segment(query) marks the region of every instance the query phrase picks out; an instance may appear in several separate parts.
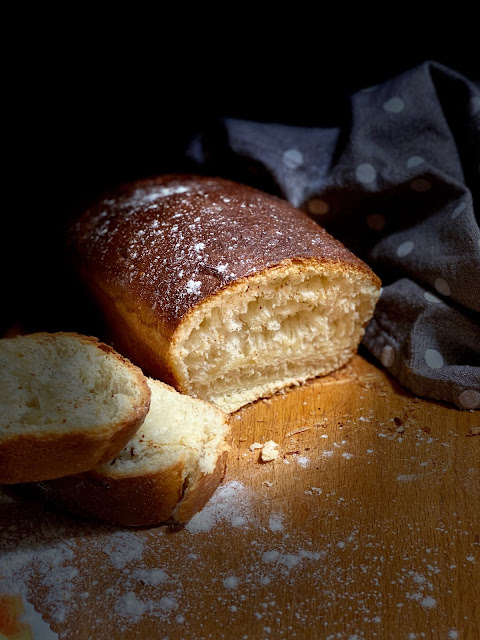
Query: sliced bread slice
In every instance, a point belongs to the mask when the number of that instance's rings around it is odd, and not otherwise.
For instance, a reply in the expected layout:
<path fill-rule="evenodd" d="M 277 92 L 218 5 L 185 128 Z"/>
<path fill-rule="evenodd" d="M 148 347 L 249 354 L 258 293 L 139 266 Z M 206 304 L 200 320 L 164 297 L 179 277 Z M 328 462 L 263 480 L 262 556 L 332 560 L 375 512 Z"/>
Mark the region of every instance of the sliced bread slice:
<path fill-rule="evenodd" d="M 142 426 L 122 451 L 109 461 L 88 472 L 37 484 L 37 488 L 48 501 L 72 513 L 88 518 L 125 526 L 139 526 L 154 525 L 169 521 L 185 523 L 206 504 L 223 478 L 225 471 L 230 435 L 229 416 L 217 407 L 205 401 L 182 394 L 160 381 L 148 379 L 152 395 L 150 410 Z"/>
<path fill-rule="evenodd" d="M 0 483 L 7 484 L 31 482 L 55 478 L 91 469 L 114 456 L 129 440 L 142 424 L 149 409 L 151 393 L 143 372 L 111 347 L 90 336 L 64 332 L 52 333 L 40 333 L 0 339 Z"/>

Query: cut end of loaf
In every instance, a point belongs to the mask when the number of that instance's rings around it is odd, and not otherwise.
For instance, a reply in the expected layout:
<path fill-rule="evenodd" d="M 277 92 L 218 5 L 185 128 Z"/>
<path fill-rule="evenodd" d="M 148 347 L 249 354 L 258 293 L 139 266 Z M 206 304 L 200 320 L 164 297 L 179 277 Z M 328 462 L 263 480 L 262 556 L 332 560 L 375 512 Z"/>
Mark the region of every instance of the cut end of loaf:
<path fill-rule="evenodd" d="M 176 363 L 176 374 L 181 385 L 187 392 L 209 400 L 227 412 L 231 412 L 252 401 L 286 387 L 329 373 L 345 364 L 357 349 L 366 324 L 371 319 L 380 288 L 378 279 L 354 268 L 344 269 L 338 263 L 310 261 L 290 261 L 244 279 L 206 300 L 189 314 L 178 332 L 172 351 L 172 361 Z"/>
<path fill-rule="evenodd" d="M 227 417 L 221 410 L 207 402 L 182 394 L 160 381 L 149 378 L 148 383 L 152 393 L 150 409 L 141 427 L 124 448 L 114 459 L 96 468 L 96 472 L 113 478 L 141 476 L 160 472 L 181 461 L 185 468 L 185 480 L 198 472 L 205 474 L 213 473 L 220 452 L 225 449 L 225 442 L 229 429 Z"/>
<path fill-rule="evenodd" d="M 2 409 L 0 420 L 0 431 L 4 437 L 29 433 L 69 432 L 72 428 L 76 430 L 87 430 L 116 422 L 121 422 L 137 403 L 142 401 L 145 391 L 131 365 L 125 367 L 126 360 L 93 338 L 64 333 L 50 334 L 45 333 L 0 340 L 0 405 Z"/>

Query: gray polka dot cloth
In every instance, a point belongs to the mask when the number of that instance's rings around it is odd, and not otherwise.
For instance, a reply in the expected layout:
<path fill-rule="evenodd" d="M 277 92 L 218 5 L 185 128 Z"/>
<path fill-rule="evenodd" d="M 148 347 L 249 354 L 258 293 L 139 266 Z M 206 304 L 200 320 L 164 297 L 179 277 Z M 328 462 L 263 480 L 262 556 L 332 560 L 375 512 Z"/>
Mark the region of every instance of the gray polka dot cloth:
<path fill-rule="evenodd" d="M 338 128 L 317 128 L 225 118 L 199 133 L 192 141 L 187 154 L 200 170 L 249 183 L 280 195 L 309 214 L 370 265 L 382 279 L 383 289 L 374 317 L 367 328 L 363 344 L 396 379 L 415 394 L 455 404 L 459 409 L 480 409 L 480 91 L 474 82 L 435 62 L 427 62 L 376 86 L 351 95 L 351 120 Z"/>

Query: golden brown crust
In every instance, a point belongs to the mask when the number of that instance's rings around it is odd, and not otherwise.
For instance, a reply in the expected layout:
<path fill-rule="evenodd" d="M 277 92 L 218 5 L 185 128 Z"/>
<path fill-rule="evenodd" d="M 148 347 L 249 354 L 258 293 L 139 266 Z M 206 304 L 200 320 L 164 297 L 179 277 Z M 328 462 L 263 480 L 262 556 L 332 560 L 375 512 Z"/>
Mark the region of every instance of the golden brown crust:
<path fill-rule="evenodd" d="M 94 471 L 40 483 L 37 486 L 44 498 L 50 503 L 68 512 L 89 519 L 124 526 L 145 526 L 159 524 L 170 520 L 175 507 L 181 498 L 185 474 L 184 462 L 180 461 L 159 472 L 146 475 L 114 478 L 99 474 Z"/>
<path fill-rule="evenodd" d="M 172 514 L 173 519 L 180 524 L 186 523 L 198 512 L 203 508 L 210 499 L 216 489 L 222 481 L 225 475 L 228 453 L 226 449 L 219 457 L 214 471 L 210 474 L 202 474 L 188 485 L 181 501 L 180 501 Z"/>
<path fill-rule="evenodd" d="M 221 482 L 222 482 L 226 472 L 228 457 L 232 445 L 233 433 L 231 427 L 231 423 L 228 419 L 228 431 L 225 435 L 224 439 L 219 443 L 217 451 L 217 460 L 214 470 L 208 474 L 203 473 L 199 471 L 192 473 L 184 490 L 182 497 L 172 514 L 173 521 L 183 525 L 187 522 L 206 505 Z M 212 407 L 221 415 L 226 416 L 226 414 L 216 407 Z"/>
<path fill-rule="evenodd" d="M 142 371 L 108 345 L 91 336 L 85 336 L 72 332 L 60 332 L 52 334 L 42 332 L 28 335 L 28 339 L 40 342 L 54 341 L 57 336 L 69 336 L 85 344 L 93 345 L 129 369 L 138 389 L 138 400 L 132 408 L 129 415 L 121 422 L 97 426 L 93 430 L 83 429 L 72 429 L 67 431 L 37 432 L 33 430 L 29 433 L 8 435 L 4 433 L 0 439 L 0 483 L 9 484 L 45 480 L 85 471 L 112 459 L 130 440 L 144 421 L 150 406 L 151 392 L 146 379 Z"/>
<path fill-rule="evenodd" d="M 154 310 L 144 301 L 140 300 L 136 301 L 125 294 L 121 288 L 111 284 L 108 294 L 95 285 L 91 285 L 90 289 L 97 302 L 100 311 L 108 323 L 109 337 L 116 349 L 141 365 L 142 369 L 147 375 L 164 382 L 180 391 L 186 392 L 179 383 L 173 371 L 173 365 L 169 360 L 169 351 L 171 334 L 161 330 L 161 325 L 155 317 Z"/>
<path fill-rule="evenodd" d="M 105 430 L 91 434 L 85 432 L 54 434 L 52 436 L 28 435 L 19 436 L 0 443 L 0 484 L 8 484 L 46 480 L 84 471 L 113 458 L 130 440 L 144 421 L 143 412 L 136 412 L 137 416 L 116 425 L 109 431 Z"/>
<path fill-rule="evenodd" d="M 220 178 L 175 174 L 168 174 L 156 178 L 140 180 L 123 186 L 99 201 L 72 226 L 71 243 L 77 257 L 77 265 L 85 280 L 107 293 L 119 290 L 135 304 L 142 303 L 155 310 L 155 328 L 169 335 L 189 309 L 231 283 L 290 259 L 312 259 L 354 267 L 376 282 L 377 278 L 368 266 L 303 212 L 295 208 L 286 201 L 253 188 Z"/>
<path fill-rule="evenodd" d="M 73 225 L 71 235 L 75 263 L 83 281 L 100 308 L 115 346 L 140 365 L 147 374 L 165 381 L 183 392 L 191 393 L 176 374 L 172 350 L 176 332 L 186 321 L 191 311 L 228 288 L 282 266 L 315 264 L 359 272 L 377 288 L 381 283 L 370 268 L 304 213 L 283 200 L 250 187 L 219 178 L 174 174 L 128 183 L 101 199 Z"/>
<path fill-rule="evenodd" d="M 81 517 L 117 525 L 133 527 L 158 525 L 170 521 L 184 524 L 207 503 L 224 477 L 228 452 L 224 450 L 219 457 L 214 471 L 210 474 L 200 474 L 185 487 L 185 476 L 186 472 L 184 462 L 180 461 L 160 471 L 148 474 L 112 477 L 92 471 L 38 483 L 36 488 L 45 500 L 59 508 Z"/>
<path fill-rule="evenodd" d="M 216 465 L 212 473 L 206 474 L 197 469 L 191 471 L 189 477 L 184 458 L 160 470 L 141 474 L 136 468 L 122 476 L 113 470 L 110 474 L 94 470 L 66 477 L 33 484 L 30 489 L 56 507 L 85 518 L 116 525 L 133 527 L 158 525 L 168 522 L 184 524 L 203 508 L 224 478 L 228 456 L 231 446 L 232 432 L 230 428 L 218 446 L 218 455 Z M 212 406 L 219 415 L 226 417 L 224 413 Z"/>

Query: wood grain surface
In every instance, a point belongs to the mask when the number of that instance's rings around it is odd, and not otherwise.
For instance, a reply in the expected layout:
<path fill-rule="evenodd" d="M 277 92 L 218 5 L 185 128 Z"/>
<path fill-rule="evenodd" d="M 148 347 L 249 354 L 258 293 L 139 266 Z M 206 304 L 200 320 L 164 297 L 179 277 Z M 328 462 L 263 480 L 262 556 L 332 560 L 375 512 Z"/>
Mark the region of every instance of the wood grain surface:
<path fill-rule="evenodd" d="M 412 396 L 366 359 L 358 355 L 343 370 L 246 407 L 231 417 L 235 438 L 226 477 L 208 505 L 183 529 L 173 531 L 164 526 L 141 529 L 119 529 L 83 522 L 49 510 L 24 496 L 1 491 L 0 593 L 20 593 L 52 629 L 52 637 L 71 640 L 124 639 L 294 639 L 479 640 L 480 631 L 480 412 L 459 410 Z M 270 462 L 260 462 L 261 449 L 250 450 L 252 443 L 277 442 L 280 457 Z"/>

